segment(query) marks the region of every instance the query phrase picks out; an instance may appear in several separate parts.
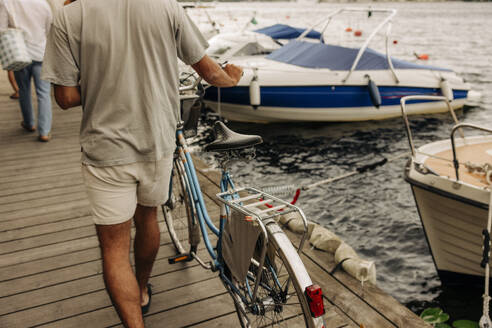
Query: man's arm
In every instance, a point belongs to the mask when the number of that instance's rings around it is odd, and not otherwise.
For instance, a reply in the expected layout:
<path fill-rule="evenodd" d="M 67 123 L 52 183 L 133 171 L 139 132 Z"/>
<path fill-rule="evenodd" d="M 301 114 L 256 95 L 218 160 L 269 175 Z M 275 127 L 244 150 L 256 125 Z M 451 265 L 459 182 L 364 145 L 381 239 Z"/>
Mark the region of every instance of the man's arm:
<path fill-rule="evenodd" d="M 81 105 L 80 87 L 70 87 L 58 85 L 54 84 L 54 93 L 55 99 L 58 105 L 64 110 Z"/>
<path fill-rule="evenodd" d="M 226 65 L 223 69 L 211 58 L 206 54 L 201 60 L 196 63 L 192 65 L 193 69 L 206 81 L 210 84 L 219 87 L 232 87 L 236 85 L 239 81 L 243 73 L 242 68 L 231 64 Z"/>

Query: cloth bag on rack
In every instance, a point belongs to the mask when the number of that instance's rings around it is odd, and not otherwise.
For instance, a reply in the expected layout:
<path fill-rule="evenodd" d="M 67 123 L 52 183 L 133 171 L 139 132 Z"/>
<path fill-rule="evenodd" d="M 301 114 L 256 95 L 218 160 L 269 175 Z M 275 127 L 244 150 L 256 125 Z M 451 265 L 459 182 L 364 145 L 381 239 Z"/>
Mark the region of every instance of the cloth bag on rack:
<path fill-rule="evenodd" d="M 32 60 L 27 50 L 24 37 L 24 32 L 20 29 L 16 27 L 15 18 L 15 13 L 12 12 L 8 6 L 7 9 L 9 22 L 11 22 L 12 28 L 9 28 L 0 32 L 0 62 L 4 70 L 17 71 L 26 67 L 32 63 Z M 8 1 L 5 5 L 7 6 Z"/>

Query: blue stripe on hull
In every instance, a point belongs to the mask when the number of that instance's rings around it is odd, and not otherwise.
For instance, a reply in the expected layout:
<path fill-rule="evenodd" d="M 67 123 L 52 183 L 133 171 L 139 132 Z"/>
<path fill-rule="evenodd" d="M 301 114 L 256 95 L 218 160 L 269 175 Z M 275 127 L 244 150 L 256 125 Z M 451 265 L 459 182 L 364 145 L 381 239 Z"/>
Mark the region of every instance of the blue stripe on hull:
<path fill-rule="evenodd" d="M 269 87 L 261 86 L 261 106 L 276 107 L 303 108 L 331 108 L 364 107 L 373 106 L 370 97 L 367 86 L 308 86 L 286 87 Z M 385 87 L 379 87 L 383 106 L 400 105 L 400 97 L 411 95 L 442 95 L 441 90 L 437 88 L 393 87 Z M 249 87 L 221 88 L 221 102 L 245 105 L 250 105 L 249 94 Z M 206 90 L 205 99 L 211 101 L 217 101 L 217 88 L 211 87 Z M 464 90 L 453 90 L 455 99 L 466 98 L 468 91 Z M 413 101 L 408 103 L 427 102 L 425 101 Z"/>

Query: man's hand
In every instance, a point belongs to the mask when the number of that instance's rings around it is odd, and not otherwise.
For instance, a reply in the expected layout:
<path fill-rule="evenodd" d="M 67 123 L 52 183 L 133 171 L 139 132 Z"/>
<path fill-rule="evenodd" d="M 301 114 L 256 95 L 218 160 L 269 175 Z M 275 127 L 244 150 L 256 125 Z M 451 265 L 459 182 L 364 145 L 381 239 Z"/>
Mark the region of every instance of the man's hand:
<path fill-rule="evenodd" d="M 241 67 L 231 64 L 227 64 L 223 69 L 226 73 L 231 79 L 231 80 L 235 81 L 235 85 L 237 85 L 243 74 L 243 70 Z"/>
<path fill-rule="evenodd" d="M 81 100 L 80 87 L 70 87 L 58 85 L 54 85 L 54 91 L 55 99 L 59 106 L 63 109 L 69 109 L 69 108 L 81 105 Z"/>
<path fill-rule="evenodd" d="M 219 87 L 232 87 L 236 85 L 241 78 L 243 72 L 241 67 L 234 65 L 230 64 L 226 65 L 223 69 L 211 58 L 206 54 L 201 60 L 196 63 L 192 65 L 193 69 L 206 81 L 210 84 Z"/>

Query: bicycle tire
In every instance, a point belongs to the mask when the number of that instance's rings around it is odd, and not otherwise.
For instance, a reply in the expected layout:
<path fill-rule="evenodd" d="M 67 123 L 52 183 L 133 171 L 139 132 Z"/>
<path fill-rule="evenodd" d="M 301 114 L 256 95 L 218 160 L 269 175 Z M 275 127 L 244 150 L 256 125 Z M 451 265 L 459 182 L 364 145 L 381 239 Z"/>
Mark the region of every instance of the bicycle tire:
<path fill-rule="evenodd" d="M 237 315 L 242 328 L 277 327 L 301 327 L 318 328 L 325 327 L 323 317 L 316 318 L 312 317 L 304 291 L 306 287 L 312 284 L 310 277 L 295 248 L 280 227 L 275 223 L 269 223 L 267 227 L 269 244 L 273 246 L 267 253 L 267 259 L 265 260 L 264 271 L 261 279 L 257 297 L 265 310 L 253 312 L 250 306 L 254 303 L 245 304 L 242 298 L 228 288 L 233 299 Z M 241 292 L 243 297 L 247 298 L 248 291 L 245 283 L 241 283 L 230 277 L 237 289 Z M 287 281 L 290 276 L 290 288 L 284 292 L 289 296 L 284 300 L 281 296 L 281 290 L 277 285 L 276 280 L 284 287 Z M 274 278 L 272 273 L 265 269 L 266 263 L 273 260 L 278 278 Z M 255 271 L 250 268 L 250 271 L 254 277 Z M 254 280 L 250 289 L 254 289 Z"/>
<path fill-rule="evenodd" d="M 179 159 L 174 160 L 172 175 L 172 192 L 168 201 L 164 204 L 161 207 L 171 240 L 178 254 L 186 254 L 191 247 L 189 242 L 190 238 L 190 224 L 192 220 L 193 207 L 189 197 L 185 173 L 183 165 Z"/>

